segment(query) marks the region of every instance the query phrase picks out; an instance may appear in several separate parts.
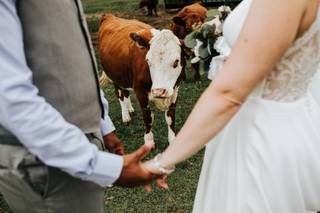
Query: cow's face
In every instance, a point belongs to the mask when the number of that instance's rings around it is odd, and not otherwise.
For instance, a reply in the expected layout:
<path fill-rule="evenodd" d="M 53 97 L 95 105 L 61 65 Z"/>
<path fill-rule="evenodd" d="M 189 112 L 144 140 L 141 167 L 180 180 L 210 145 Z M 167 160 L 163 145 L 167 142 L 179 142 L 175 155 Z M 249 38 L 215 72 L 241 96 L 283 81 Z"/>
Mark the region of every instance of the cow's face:
<path fill-rule="evenodd" d="M 148 51 L 146 55 L 146 60 L 148 64 L 150 72 L 152 83 L 150 98 L 167 98 L 173 95 L 175 86 L 178 79 L 182 71 L 181 52 L 182 51 L 181 44 L 178 38 L 169 30 L 162 30 L 150 29 L 151 37 L 150 41 L 146 37 L 142 37 L 137 33 L 130 34 L 131 38 L 136 41 L 138 47 L 143 48 L 148 48 Z"/>
<path fill-rule="evenodd" d="M 200 28 L 204 21 L 202 17 L 196 13 L 191 13 L 189 14 L 183 18 L 182 18 L 178 16 L 173 17 L 173 22 L 178 25 L 183 26 L 185 29 L 187 34 L 189 34 L 191 32 Z"/>

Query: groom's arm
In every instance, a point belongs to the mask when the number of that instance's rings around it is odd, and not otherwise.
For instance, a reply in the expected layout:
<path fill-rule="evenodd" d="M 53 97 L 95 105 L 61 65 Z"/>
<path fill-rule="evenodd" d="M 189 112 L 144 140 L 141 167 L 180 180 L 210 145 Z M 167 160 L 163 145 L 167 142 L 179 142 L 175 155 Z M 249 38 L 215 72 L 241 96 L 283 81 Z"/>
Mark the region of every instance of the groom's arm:
<path fill-rule="evenodd" d="M 96 146 L 90 143 L 80 129 L 64 120 L 60 113 L 48 103 L 38 94 L 38 90 L 32 82 L 32 73 L 27 64 L 24 51 L 23 44 L 22 30 L 15 6 L 15 0 L 0 1 L 0 77 L 1 81 L 0 86 L 0 124 L 16 136 L 23 145 L 32 153 L 42 160 L 46 165 L 58 168 L 75 177 L 94 182 L 102 186 L 106 186 L 116 182 L 116 184 L 126 186 L 132 186 L 144 184 L 154 178 L 152 174 L 146 171 L 142 166 L 140 162 L 141 158 L 148 153 L 150 149 L 143 145 L 139 150 L 133 153 L 122 157 L 117 155 L 99 151 Z"/>
<path fill-rule="evenodd" d="M 101 118 L 101 131 L 106 148 L 112 153 L 120 155 L 124 155 L 125 151 L 125 147 L 121 140 L 118 138 L 115 132 L 115 128 L 111 119 L 109 115 L 109 106 L 108 101 L 104 98 L 104 93 L 101 89 L 100 91 L 100 96 L 103 104 L 104 110 L 104 118 Z"/>
<path fill-rule="evenodd" d="M 0 1 L 0 77 L 1 81 L 0 86 L 0 124 L 13 133 L 26 148 L 44 162 L 48 166 L 56 167 L 68 173 L 73 176 L 83 179 L 92 181 L 100 185 L 105 186 L 111 184 L 118 178 L 121 173 L 123 165 L 123 158 L 119 156 L 99 151 L 96 146 L 90 143 L 80 129 L 64 120 L 60 113 L 48 103 L 38 94 L 38 90 L 32 82 L 32 73 L 27 64 L 23 46 L 22 30 L 15 6 L 15 1 L 11 0 Z"/>

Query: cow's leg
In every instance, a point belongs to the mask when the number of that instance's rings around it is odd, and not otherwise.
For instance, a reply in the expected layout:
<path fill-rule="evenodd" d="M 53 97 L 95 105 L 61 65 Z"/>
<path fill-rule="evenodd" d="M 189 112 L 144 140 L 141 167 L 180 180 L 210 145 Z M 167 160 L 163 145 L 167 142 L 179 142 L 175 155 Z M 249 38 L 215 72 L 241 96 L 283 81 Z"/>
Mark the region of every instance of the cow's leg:
<path fill-rule="evenodd" d="M 155 16 L 158 16 L 157 11 L 157 5 L 155 5 L 154 10 Z"/>
<path fill-rule="evenodd" d="M 199 66 L 199 62 L 191 64 L 192 68 L 194 72 L 194 79 L 196 82 L 200 82 L 201 79 Z"/>
<path fill-rule="evenodd" d="M 125 108 L 126 106 L 127 110 L 131 116 L 134 112 L 134 109 L 131 102 L 130 95 L 129 91 L 127 90 L 123 90 L 124 100 Z"/>
<path fill-rule="evenodd" d="M 152 6 L 148 6 L 147 9 L 148 7 L 148 16 L 152 16 Z"/>
<path fill-rule="evenodd" d="M 149 108 L 145 110 L 143 110 L 143 114 L 145 126 L 145 130 L 144 139 L 145 144 L 153 144 L 151 145 L 155 146 L 154 137 L 152 131 L 152 126 L 154 119 L 154 115 L 150 110 Z"/>
<path fill-rule="evenodd" d="M 128 109 L 127 109 L 125 97 L 125 93 L 126 94 L 128 98 L 129 94 L 129 92 L 125 90 L 122 89 L 116 85 L 115 86 L 115 92 L 116 96 L 118 99 L 121 107 L 122 119 L 122 120 L 124 124 L 128 124 L 131 120 L 130 114 Z"/>
<path fill-rule="evenodd" d="M 174 93 L 172 97 L 171 104 L 169 108 L 165 113 L 165 119 L 168 126 L 168 142 L 170 143 L 174 141 L 176 135 L 175 122 L 175 115 L 176 103 L 178 95 L 178 93 L 179 87 L 175 88 Z"/>
<path fill-rule="evenodd" d="M 144 139 L 145 144 L 153 144 L 154 146 L 154 139 L 152 131 L 152 126 L 154 118 L 154 116 L 150 109 L 148 105 L 148 101 L 149 102 L 147 94 L 142 90 L 140 91 L 136 91 L 136 94 L 140 105 L 142 110 L 143 118 L 145 126 L 145 130 Z"/>
<path fill-rule="evenodd" d="M 165 119 L 168 126 L 168 142 L 170 143 L 174 141 L 176 135 L 175 122 L 175 112 L 176 104 L 174 103 L 172 103 L 168 110 L 165 113 Z"/>

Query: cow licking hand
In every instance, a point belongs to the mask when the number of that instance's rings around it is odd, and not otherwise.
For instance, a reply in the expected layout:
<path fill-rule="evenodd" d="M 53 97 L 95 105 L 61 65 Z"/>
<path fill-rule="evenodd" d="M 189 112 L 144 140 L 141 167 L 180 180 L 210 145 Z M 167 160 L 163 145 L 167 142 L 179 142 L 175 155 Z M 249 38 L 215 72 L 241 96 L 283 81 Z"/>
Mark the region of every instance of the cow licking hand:
<path fill-rule="evenodd" d="M 144 139 L 145 143 L 154 143 L 152 130 L 153 116 L 149 106 L 149 102 L 153 102 L 157 107 L 165 112 L 165 117 L 168 127 L 168 141 L 172 142 L 175 136 L 175 108 L 179 85 L 184 75 L 183 69 L 184 65 L 184 60 L 181 41 L 169 30 L 157 30 L 146 24 L 135 20 L 129 20 L 118 18 L 110 14 L 104 16 L 101 22 L 99 30 L 99 43 L 100 59 L 105 73 L 114 85 L 116 95 L 120 102 L 123 122 L 125 123 L 131 120 L 130 114 L 133 110 L 130 99 L 129 93 L 130 89 L 134 91 L 141 107 L 145 126 L 145 132 Z"/>

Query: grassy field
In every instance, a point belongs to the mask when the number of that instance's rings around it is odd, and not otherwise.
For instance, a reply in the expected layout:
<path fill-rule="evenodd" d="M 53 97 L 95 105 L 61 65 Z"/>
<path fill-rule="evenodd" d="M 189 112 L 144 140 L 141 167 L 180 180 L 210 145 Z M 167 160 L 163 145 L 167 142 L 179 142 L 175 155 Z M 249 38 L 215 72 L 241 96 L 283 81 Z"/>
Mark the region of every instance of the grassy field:
<path fill-rule="evenodd" d="M 116 187 L 108 188 L 105 197 L 106 212 L 115 213 L 147 213 L 151 212 L 156 213 L 164 212 L 177 213 L 184 213 L 191 212 L 202 161 L 203 151 L 187 161 L 179 165 L 175 172 L 168 178 L 170 189 L 166 191 L 157 189 L 151 193 L 147 193 L 143 188 L 129 189 Z M 96 47 L 97 43 L 97 35 L 98 25 L 101 14 L 106 13 L 113 13 L 121 17 L 127 18 L 132 17 L 150 24 L 159 28 L 164 28 L 169 26 L 170 20 L 173 14 L 167 14 L 163 8 L 163 1 L 160 0 L 160 6 L 159 17 L 146 17 L 143 11 L 139 10 L 138 5 L 138 0 L 83 0 L 84 8 L 86 12 L 90 30 L 92 34 L 93 42 Z M 131 152 L 143 144 L 143 134 L 144 128 L 140 109 L 134 94 L 132 95 L 133 103 L 136 113 L 131 122 L 128 126 L 122 126 L 120 105 L 115 98 L 112 85 L 108 85 L 104 90 L 110 106 L 110 111 L 109 113 L 113 120 L 120 138 L 125 142 L 127 151 Z M 178 99 L 178 105 L 176 111 L 176 123 L 177 129 L 180 129 L 200 94 L 205 89 L 209 82 L 203 75 L 202 78 L 203 82 L 200 84 L 193 83 L 190 72 L 187 72 L 187 80 L 181 87 Z M 164 113 L 152 107 L 155 114 L 154 133 L 157 146 L 155 150 L 150 154 L 149 158 L 164 150 L 167 145 L 167 127 L 164 118 Z M 1 198 L 0 201 L 0 213 L 6 212 L 10 212 Z"/>

